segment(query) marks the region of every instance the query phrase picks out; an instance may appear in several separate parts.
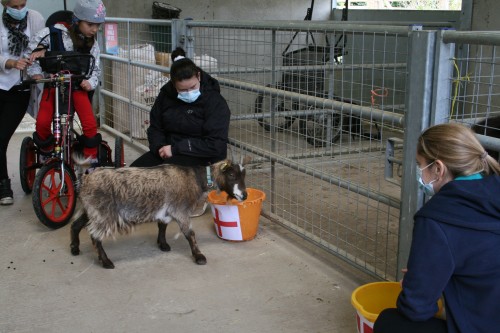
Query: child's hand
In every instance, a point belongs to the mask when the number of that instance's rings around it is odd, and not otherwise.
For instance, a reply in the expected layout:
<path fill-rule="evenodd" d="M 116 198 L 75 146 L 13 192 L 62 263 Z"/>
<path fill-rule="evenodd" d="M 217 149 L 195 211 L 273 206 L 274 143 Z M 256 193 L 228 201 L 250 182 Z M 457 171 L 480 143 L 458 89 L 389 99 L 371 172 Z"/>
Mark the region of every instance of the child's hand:
<path fill-rule="evenodd" d="M 83 80 L 80 85 L 81 88 L 86 91 L 91 91 L 92 89 L 92 87 L 89 81 L 87 80 Z"/>
<path fill-rule="evenodd" d="M 36 51 L 31 53 L 29 60 L 32 62 L 41 57 L 44 57 L 45 55 L 46 49 L 42 49 L 38 51 Z"/>

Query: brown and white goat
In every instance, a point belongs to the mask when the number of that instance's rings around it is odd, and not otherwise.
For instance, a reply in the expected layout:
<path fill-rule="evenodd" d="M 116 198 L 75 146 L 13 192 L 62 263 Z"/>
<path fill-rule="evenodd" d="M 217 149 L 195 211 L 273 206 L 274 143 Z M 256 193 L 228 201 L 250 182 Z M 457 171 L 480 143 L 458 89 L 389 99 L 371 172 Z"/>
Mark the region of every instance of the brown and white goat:
<path fill-rule="evenodd" d="M 114 268 L 114 264 L 107 256 L 102 246 L 103 239 L 119 233 L 129 233 L 135 225 L 150 222 L 158 222 L 158 231 L 157 242 L 161 251 L 169 251 L 170 247 L 166 240 L 166 232 L 167 224 L 173 219 L 177 221 L 181 231 L 189 242 L 196 263 L 201 265 L 206 264 L 206 258 L 200 251 L 197 245 L 194 232 L 191 228 L 190 215 L 193 209 L 200 200 L 205 199 L 208 191 L 206 171 L 206 167 L 187 167 L 171 165 L 162 165 L 157 167 L 145 168 L 138 168 L 132 167 L 116 169 L 108 168 L 98 168 L 92 173 L 83 176 L 79 194 L 85 213 L 73 222 L 71 228 L 71 252 L 74 256 L 79 254 L 79 233 L 84 226 L 89 233 L 104 268 Z M 243 166 L 249 159 L 245 159 L 241 164 L 232 163 L 229 159 L 213 164 L 210 168 L 214 185 L 219 189 L 228 193 L 228 197 L 242 201 L 246 199 L 247 195 L 244 179 L 246 174 Z"/>

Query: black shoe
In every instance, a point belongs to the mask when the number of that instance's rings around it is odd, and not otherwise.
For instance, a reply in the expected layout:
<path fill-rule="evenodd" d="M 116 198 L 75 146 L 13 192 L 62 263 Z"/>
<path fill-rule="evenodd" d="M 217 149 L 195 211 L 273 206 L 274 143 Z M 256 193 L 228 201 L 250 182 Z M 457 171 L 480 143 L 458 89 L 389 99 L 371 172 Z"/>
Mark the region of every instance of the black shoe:
<path fill-rule="evenodd" d="M 0 205 L 9 205 L 13 204 L 13 192 L 11 188 L 11 186 L 10 179 L 7 178 L 0 181 Z"/>

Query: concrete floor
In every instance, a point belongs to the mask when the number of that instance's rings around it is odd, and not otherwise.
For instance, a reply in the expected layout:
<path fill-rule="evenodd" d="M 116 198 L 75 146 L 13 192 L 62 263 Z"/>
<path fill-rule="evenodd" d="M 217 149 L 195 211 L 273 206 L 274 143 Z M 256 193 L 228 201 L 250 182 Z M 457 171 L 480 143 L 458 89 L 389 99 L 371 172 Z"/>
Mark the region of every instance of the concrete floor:
<path fill-rule="evenodd" d="M 373 279 L 282 228 L 262 218 L 256 239 L 245 242 L 229 242 L 219 239 L 215 233 L 211 214 L 208 209 L 203 216 L 193 219 L 193 227 L 197 234 L 198 243 L 209 262 L 204 266 L 197 266 L 191 257 L 188 242 L 182 237 L 174 239 L 179 227 L 174 223 L 167 229 L 167 239 L 172 248 L 171 252 L 163 253 L 156 246 L 156 224 L 140 226 L 134 233 L 103 242 L 108 255 L 116 267 L 113 271 L 101 268 L 87 233 L 82 231 L 81 256 L 71 256 L 69 249 L 69 225 L 57 230 L 50 230 L 39 222 L 33 211 L 31 195 L 25 195 L 20 187 L 18 167 L 20 142 L 29 133 L 16 133 L 10 144 L 8 158 L 9 173 L 13 184 L 15 205 L 0 207 L 0 332 L 278 332 L 333 332 L 356 333 L 355 312 L 350 303 L 350 295 L 356 287 Z M 127 146 L 125 157 L 129 164 L 140 153 Z M 112 148 L 113 139 L 106 136 Z"/>

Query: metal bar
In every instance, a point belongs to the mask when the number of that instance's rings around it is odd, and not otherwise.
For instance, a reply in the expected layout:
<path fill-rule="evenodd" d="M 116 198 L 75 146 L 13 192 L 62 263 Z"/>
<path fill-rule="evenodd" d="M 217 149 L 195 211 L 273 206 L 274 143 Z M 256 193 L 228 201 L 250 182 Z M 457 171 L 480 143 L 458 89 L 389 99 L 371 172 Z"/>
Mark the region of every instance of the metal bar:
<path fill-rule="evenodd" d="M 402 22 L 401 25 L 387 24 L 387 22 L 383 25 L 378 22 L 344 22 L 322 21 L 249 21 L 243 22 L 239 21 L 189 21 L 187 24 L 194 27 L 213 27 L 220 28 L 243 29 L 270 29 L 284 31 L 309 30 L 321 30 L 327 32 L 337 30 L 344 30 L 355 33 L 364 33 L 400 34 L 408 36 L 409 31 L 408 26 L 414 25 L 414 22 Z M 435 22 L 436 25 L 440 25 L 444 27 L 450 27 L 451 23 Z"/>
<path fill-rule="evenodd" d="M 497 31 L 442 31 L 442 38 L 444 43 L 451 43 L 481 45 L 491 45 L 500 46 L 500 33 Z"/>
<path fill-rule="evenodd" d="M 395 146 L 397 142 L 400 146 L 402 144 L 402 140 L 398 138 L 388 138 L 386 144 L 386 149 L 385 154 L 386 158 L 385 165 L 385 179 L 392 178 L 393 178 L 394 168 L 394 162 L 399 161 L 394 158 Z"/>
<path fill-rule="evenodd" d="M 272 86 L 275 86 L 277 73 L 275 69 L 276 63 L 276 56 L 275 58 L 276 50 L 276 31 L 274 30 L 272 31 L 271 50 L 271 80 Z M 273 154 L 276 150 L 276 129 L 274 125 L 275 121 L 275 114 L 271 96 L 271 102 L 269 106 L 270 107 L 271 117 L 270 123 L 271 125 L 271 134 L 270 132 L 271 140 L 271 151 Z M 276 193 L 276 173 L 275 162 L 271 162 L 271 192 L 272 194 Z M 275 196 L 271 195 L 270 199 L 271 203 L 272 211 L 274 214 L 275 200 Z M 261 111 L 264 112 L 264 110 Z"/>
<path fill-rule="evenodd" d="M 410 56 L 408 60 L 409 79 L 407 90 L 412 93 L 406 95 L 406 102 L 407 106 L 404 137 L 403 162 L 403 176 L 401 190 L 401 202 L 398 249 L 398 279 L 401 278 L 401 269 L 406 267 L 411 244 L 413 225 L 413 217 L 417 210 L 423 204 L 423 197 L 422 192 L 418 190 L 415 167 L 416 143 L 422 130 L 430 125 L 430 113 L 433 84 L 432 79 L 435 51 L 435 32 L 425 31 L 415 31 L 410 34 Z"/>
<path fill-rule="evenodd" d="M 128 80 L 127 84 L 128 94 L 129 101 L 127 105 L 129 118 L 128 116 L 129 121 L 128 126 L 129 129 L 132 129 L 133 123 L 132 110 L 130 105 L 133 101 L 132 100 L 132 82 L 131 78 L 132 76 L 131 59 L 131 55 L 129 51 L 128 54 L 128 59 L 127 74 Z M 127 25 L 127 41 L 128 49 L 130 52 L 131 46 L 131 29 L 130 22 L 128 22 Z M 132 131 L 131 134 L 129 135 L 132 135 Z"/>
<path fill-rule="evenodd" d="M 314 30 L 319 29 L 323 30 L 325 29 L 330 30 L 334 29 L 341 30 L 348 26 L 351 31 L 368 32 L 408 33 L 408 26 L 416 24 L 421 24 L 421 22 L 405 21 L 398 22 L 378 21 L 358 21 L 354 22 L 338 21 L 306 21 L 301 20 L 293 21 L 276 21 L 271 20 L 267 21 L 189 21 L 189 25 L 196 27 L 209 27 L 220 28 L 243 29 L 259 29 L 300 30 L 309 29 Z M 108 17 L 104 20 L 107 22 L 128 23 L 126 22 L 153 25 L 168 25 L 179 19 L 168 20 L 164 19 L 121 18 L 119 17 Z M 437 22 L 425 22 L 425 26 L 439 28 L 454 27 L 452 22 Z"/>
<path fill-rule="evenodd" d="M 321 70 L 342 70 L 346 69 L 363 70 L 368 68 L 373 69 L 405 69 L 407 64 L 401 63 L 394 63 L 392 64 L 368 64 L 340 65 L 333 64 L 331 65 L 326 64 L 322 65 L 308 65 L 286 66 L 264 66 L 256 68 L 240 67 L 222 67 L 218 69 L 217 74 L 231 74 L 254 73 L 268 73 L 274 71 L 278 72 L 294 70 L 298 72 L 302 71 Z M 158 65 L 136 61 L 133 60 L 129 61 L 125 58 L 115 56 L 102 53 L 101 58 L 117 62 L 124 63 L 139 67 L 158 71 L 166 73 L 170 73 L 170 68 Z"/>
<path fill-rule="evenodd" d="M 118 136 L 122 138 L 126 141 L 138 148 L 144 151 L 144 152 L 149 151 L 149 147 L 146 146 L 139 141 L 132 138 L 131 137 L 124 134 L 109 126 L 104 124 L 100 128 L 107 131 L 116 136 Z"/>
<path fill-rule="evenodd" d="M 500 138 L 490 137 L 492 136 L 487 136 L 479 134 L 475 134 L 480 142 L 483 146 L 484 148 L 493 150 L 498 151 L 500 152 Z"/>
<path fill-rule="evenodd" d="M 275 111 L 259 113 L 249 113 L 245 114 L 231 115 L 231 120 L 249 120 L 266 119 L 274 117 L 298 117 L 296 118 L 304 117 L 320 115 L 331 116 L 341 113 L 339 110 L 329 109 L 300 109 L 302 110 L 279 111 Z M 379 112 L 385 112 L 382 110 L 373 108 L 373 110 Z M 371 118 L 367 120 L 371 120 Z"/>
<path fill-rule="evenodd" d="M 170 25 L 175 20 L 155 19 L 133 18 L 110 17 L 109 17 L 106 17 L 105 20 L 106 23 L 116 22 L 117 23 L 135 23 L 139 24 L 158 25 Z"/>
<path fill-rule="evenodd" d="M 325 108 L 342 112 L 343 111 L 349 111 L 355 116 L 357 116 L 363 119 L 377 121 L 386 124 L 390 124 L 394 126 L 403 127 L 404 121 L 404 115 L 399 114 L 395 114 L 391 112 L 374 109 L 371 107 L 366 107 L 352 104 L 331 99 L 327 99 L 278 89 L 239 81 L 220 77 L 218 80 L 220 85 L 253 92 L 270 94 L 283 97 L 288 98 L 294 101 L 317 106 L 319 105 Z"/>
<path fill-rule="evenodd" d="M 158 71 L 164 73 L 170 73 L 170 69 L 171 68 L 162 66 L 149 63 L 142 62 L 134 60 L 131 60 L 127 58 L 120 57 L 104 54 L 100 54 L 101 59 L 105 59 L 113 61 L 113 62 L 122 63 L 129 64 L 127 65 L 143 68 Z"/>
<path fill-rule="evenodd" d="M 439 31 L 436 33 L 435 60 L 433 78 L 432 99 L 431 112 L 431 125 L 448 122 L 450 113 L 450 98 L 452 90 L 452 80 L 454 68 L 452 59 L 453 59 L 455 52 L 455 44 L 447 44 L 442 41 L 444 31 Z"/>
<path fill-rule="evenodd" d="M 117 94 L 105 89 L 101 89 L 101 91 L 100 91 L 103 95 L 108 96 L 114 99 L 121 101 L 125 103 L 129 103 L 130 105 L 138 108 L 144 111 L 145 111 L 149 112 L 152 108 L 143 104 L 121 95 Z"/>
<path fill-rule="evenodd" d="M 302 110 L 298 110 L 274 112 L 268 112 L 248 114 L 231 115 L 231 121 L 240 120 L 253 120 L 270 118 L 274 115 L 276 117 L 288 116 L 291 117 L 301 117 L 317 115 L 328 115 L 339 114 L 338 110 L 318 109 L 306 109 Z M 129 103 L 133 106 L 145 111 L 150 112 L 150 107 L 143 104 L 127 98 L 113 92 L 105 89 L 101 89 L 101 93 L 104 95 L 123 102 Z M 375 112 L 387 112 L 382 110 L 373 108 L 371 109 Z M 368 120 L 373 119 L 371 118 L 367 118 Z"/>

